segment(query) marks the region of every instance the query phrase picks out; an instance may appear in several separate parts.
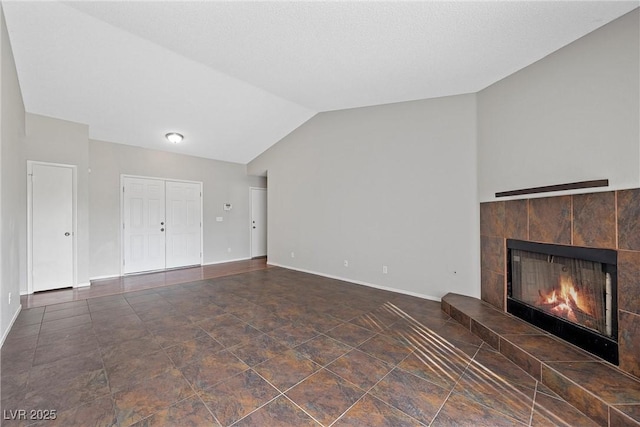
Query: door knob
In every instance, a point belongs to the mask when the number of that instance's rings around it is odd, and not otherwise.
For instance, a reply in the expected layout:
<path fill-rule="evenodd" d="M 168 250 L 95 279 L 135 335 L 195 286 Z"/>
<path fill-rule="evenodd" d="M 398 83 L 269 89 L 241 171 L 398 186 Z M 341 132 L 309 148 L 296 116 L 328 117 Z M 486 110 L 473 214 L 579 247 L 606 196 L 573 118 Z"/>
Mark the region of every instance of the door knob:
<path fill-rule="evenodd" d="M 161 228 L 160 231 L 163 232 L 164 230 L 164 228 Z"/>
<path fill-rule="evenodd" d="M 164 225 L 164 222 L 161 222 L 160 225 Z"/>
<path fill-rule="evenodd" d="M 64 235 L 66 236 L 70 236 L 70 233 L 69 232 L 65 232 Z"/>
<path fill-rule="evenodd" d="M 253 226 L 253 230 L 254 229 L 257 227 Z"/>

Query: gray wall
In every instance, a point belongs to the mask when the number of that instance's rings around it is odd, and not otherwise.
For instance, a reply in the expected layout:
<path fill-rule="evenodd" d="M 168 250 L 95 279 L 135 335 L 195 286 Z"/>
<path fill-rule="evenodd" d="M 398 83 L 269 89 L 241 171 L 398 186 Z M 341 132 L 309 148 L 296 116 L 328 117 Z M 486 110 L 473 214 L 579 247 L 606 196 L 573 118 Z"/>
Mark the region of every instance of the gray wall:
<path fill-rule="evenodd" d="M 20 308 L 20 284 L 24 281 L 26 264 L 26 241 L 24 237 L 26 230 L 26 165 L 22 161 L 24 154 L 25 112 L 16 71 L 14 59 L 9 41 L 3 12 L 0 4 L 0 166 L 0 223 L 1 227 L 0 264 L 0 344 L 4 341 L 12 321 Z M 8 303 L 8 293 L 11 293 L 11 304 Z"/>
<path fill-rule="evenodd" d="M 478 192 L 480 202 L 495 200 L 494 192 L 588 180 L 609 178 L 611 186 L 605 190 L 640 187 L 640 57 L 640 11 L 637 9 L 478 93 Z"/>
<path fill-rule="evenodd" d="M 89 159 L 88 140 L 88 126 L 68 121 L 27 113 L 26 120 L 25 159 L 27 160 L 74 165 L 76 166 L 77 193 L 76 218 L 77 264 L 77 270 L 76 285 L 88 285 L 90 273 L 89 268 L 89 195 L 88 172 Z M 26 285 L 23 285 L 22 291 L 27 292 Z"/>
<path fill-rule="evenodd" d="M 124 174 L 200 181 L 204 182 L 204 263 L 213 263 L 249 257 L 249 186 L 263 187 L 267 184 L 265 178 L 247 176 L 245 165 L 217 161 L 98 141 L 89 141 L 87 125 L 26 113 L 26 136 L 6 140 L 11 143 L 3 143 L 2 171 L 3 179 L 3 231 L 8 236 L 2 240 L 8 256 L 2 258 L 6 265 L 7 283 L 15 283 L 20 287 L 13 293 L 15 301 L 19 301 L 19 293 L 27 293 L 26 160 L 77 165 L 77 284 L 86 285 L 92 279 L 120 275 L 120 174 Z M 5 114 L 12 117 L 2 131 L 16 133 L 18 128 L 25 130 L 24 108 L 7 108 Z M 20 89 L 16 85 L 9 97 L 2 97 L 4 103 L 13 102 Z M 231 211 L 223 212 L 222 205 L 227 202 L 234 203 Z M 223 216 L 224 222 L 215 222 L 215 216 Z M 15 118 L 16 112 L 21 112 L 20 120 Z"/>
<path fill-rule="evenodd" d="M 268 173 L 268 253 L 270 263 L 319 273 L 438 299 L 449 291 L 479 296 L 479 236 L 476 170 L 476 95 L 459 96 L 323 113 L 316 116 L 250 163 L 247 171 L 252 174 Z M 388 266 L 388 274 L 382 274 L 382 265 Z M 343 260 L 349 260 L 349 267 L 343 267 Z"/>
<path fill-rule="evenodd" d="M 119 275 L 121 262 L 120 219 L 120 174 L 196 181 L 203 181 L 204 264 L 250 257 L 249 212 L 249 187 L 266 187 L 266 178 L 247 176 L 245 165 L 200 158 L 100 141 L 89 140 L 90 169 L 89 184 L 90 263 L 91 279 Z M 232 211 L 223 211 L 223 203 L 233 203 Z M 216 222 L 216 217 L 223 217 L 223 222 Z"/>

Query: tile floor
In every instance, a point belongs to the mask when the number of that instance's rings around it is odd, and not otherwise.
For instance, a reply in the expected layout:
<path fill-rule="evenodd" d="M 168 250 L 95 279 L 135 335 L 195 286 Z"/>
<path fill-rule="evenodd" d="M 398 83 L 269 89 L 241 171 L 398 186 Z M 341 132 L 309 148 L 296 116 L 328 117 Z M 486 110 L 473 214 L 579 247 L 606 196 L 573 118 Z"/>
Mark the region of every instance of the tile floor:
<path fill-rule="evenodd" d="M 640 427 L 640 379 L 630 375 L 611 364 L 562 340 L 476 298 L 450 293 L 442 297 L 441 308 L 463 326 L 482 339 L 542 383 L 552 389 L 563 398 L 601 425 L 613 427 Z"/>
<path fill-rule="evenodd" d="M 441 311 L 439 303 L 279 268 L 269 268 L 235 275 L 27 309 L 23 310 L 3 347 L 1 363 L 3 425 L 118 426 L 287 426 L 319 425 L 386 426 L 503 426 L 595 425 L 590 420 Z M 55 421 L 8 420 L 22 408 L 29 415 L 44 416 L 47 410 L 56 410 Z"/>
<path fill-rule="evenodd" d="M 76 288 L 70 288 L 21 296 L 21 304 L 23 309 L 106 296 L 190 282 L 200 280 L 227 276 L 245 272 L 269 268 L 266 264 L 266 257 L 247 260 L 169 270 L 144 274 L 101 279 L 92 281 L 92 286 Z"/>

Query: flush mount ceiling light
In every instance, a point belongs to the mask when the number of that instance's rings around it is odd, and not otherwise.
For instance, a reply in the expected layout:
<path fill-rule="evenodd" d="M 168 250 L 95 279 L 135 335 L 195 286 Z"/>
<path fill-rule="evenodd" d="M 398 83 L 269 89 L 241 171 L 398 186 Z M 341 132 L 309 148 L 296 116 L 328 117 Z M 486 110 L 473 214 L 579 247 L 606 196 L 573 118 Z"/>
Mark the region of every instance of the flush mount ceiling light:
<path fill-rule="evenodd" d="M 165 136 L 170 143 L 176 144 L 180 143 L 183 139 L 184 138 L 182 134 L 174 132 L 170 132 L 172 133 L 167 133 Z"/>

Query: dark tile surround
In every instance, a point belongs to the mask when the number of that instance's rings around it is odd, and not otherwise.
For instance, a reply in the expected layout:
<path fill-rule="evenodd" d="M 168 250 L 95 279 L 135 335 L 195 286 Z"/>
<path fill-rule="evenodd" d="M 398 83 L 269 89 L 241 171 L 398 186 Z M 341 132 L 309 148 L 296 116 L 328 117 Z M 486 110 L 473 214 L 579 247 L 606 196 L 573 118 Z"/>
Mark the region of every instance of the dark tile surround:
<path fill-rule="evenodd" d="M 618 251 L 618 309 L 620 360 L 619 369 L 640 378 L 640 189 L 626 190 L 521 200 L 489 202 L 480 204 L 481 264 L 481 299 L 504 312 L 506 304 L 506 284 L 505 245 L 508 238 L 566 245 L 615 249 Z"/>

